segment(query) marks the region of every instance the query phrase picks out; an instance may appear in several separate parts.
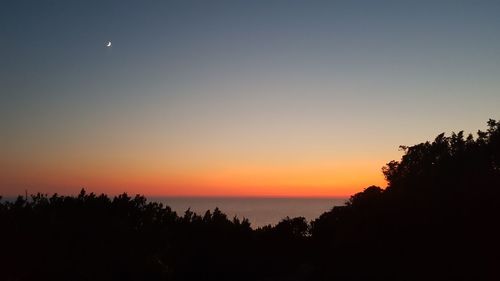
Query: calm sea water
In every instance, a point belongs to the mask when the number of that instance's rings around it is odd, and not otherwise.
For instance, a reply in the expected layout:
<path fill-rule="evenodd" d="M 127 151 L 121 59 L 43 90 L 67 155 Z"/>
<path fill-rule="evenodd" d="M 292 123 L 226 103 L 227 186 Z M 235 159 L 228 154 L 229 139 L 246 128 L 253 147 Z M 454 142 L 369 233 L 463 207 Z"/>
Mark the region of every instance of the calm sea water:
<path fill-rule="evenodd" d="M 169 206 L 181 216 L 189 207 L 192 211 L 202 215 L 208 210 L 212 210 L 217 207 L 230 218 L 236 216 L 239 218 L 247 218 L 251 222 L 251 226 L 254 228 L 270 224 L 274 225 L 287 216 L 292 217 L 302 216 L 309 220 L 315 219 L 324 212 L 329 210 L 334 206 L 343 205 L 348 198 L 211 198 L 201 197 L 197 198 L 175 197 L 152 197 L 147 200 L 159 202 Z"/>
<path fill-rule="evenodd" d="M 318 217 L 323 213 L 335 206 L 343 205 L 348 198 L 229 198 L 225 197 L 221 198 L 209 197 L 149 197 L 148 201 L 160 202 L 176 211 L 181 217 L 188 208 L 197 214 L 202 215 L 208 210 L 212 211 L 217 207 L 231 219 L 235 216 L 241 219 L 248 218 L 253 228 L 264 226 L 269 224 L 274 225 L 287 216 L 292 217 L 302 216 L 308 220 L 312 220 Z M 2 201 L 14 201 L 15 197 L 2 198 Z"/>

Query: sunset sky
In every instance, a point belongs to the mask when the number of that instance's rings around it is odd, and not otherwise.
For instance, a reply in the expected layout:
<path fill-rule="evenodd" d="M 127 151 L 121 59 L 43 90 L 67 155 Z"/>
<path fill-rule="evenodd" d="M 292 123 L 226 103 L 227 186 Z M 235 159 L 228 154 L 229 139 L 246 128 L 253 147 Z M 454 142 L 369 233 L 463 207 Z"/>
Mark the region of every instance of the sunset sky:
<path fill-rule="evenodd" d="M 37 192 L 75 194 L 82 188 L 95 192 L 182 196 L 346 196 L 372 185 L 386 185 L 380 169 L 384 164 L 401 156 L 398 146 L 415 144 L 432 138 L 442 132 L 483 130 L 489 118 L 500 119 L 500 1 L 305 1 L 286 0 L 134 1 L 9 0 L 0 2 L 0 196 Z"/>

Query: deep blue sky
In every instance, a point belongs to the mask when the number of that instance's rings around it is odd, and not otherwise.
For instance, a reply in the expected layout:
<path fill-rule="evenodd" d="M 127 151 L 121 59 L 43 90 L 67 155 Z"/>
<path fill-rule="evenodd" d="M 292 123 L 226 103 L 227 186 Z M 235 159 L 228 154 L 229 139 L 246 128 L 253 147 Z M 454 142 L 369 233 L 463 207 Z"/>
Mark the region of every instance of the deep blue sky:
<path fill-rule="evenodd" d="M 84 184 L 98 188 L 108 184 L 133 190 L 141 184 L 153 182 L 156 191 L 174 186 L 208 186 L 191 193 L 231 192 L 218 187 L 249 180 L 254 187 L 268 181 L 277 186 L 289 186 L 293 180 L 285 180 L 288 171 L 294 174 L 306 171 L 296 182 L 342 190 L 366 183 L 345 180 L 348 171 L 359 169 L 368 181 L 381 181 L 380 165 L 398 156 L 397 145 L 424 141 L 439 133 L 460 130 L 473 131 L 484 127 L 488 118 L 500 118 L 500 1 L 237 1 L 40 1 L 17 0 L 0 2 L 0 106 L 1 154 L 0 191 L 15 193 L 29 185 L 48 190 L 74 189 Z M 112 48 L 104 47 L 108 39 L 114 43 Z M 309 172 L 315 168 L 326 175 Z"/>

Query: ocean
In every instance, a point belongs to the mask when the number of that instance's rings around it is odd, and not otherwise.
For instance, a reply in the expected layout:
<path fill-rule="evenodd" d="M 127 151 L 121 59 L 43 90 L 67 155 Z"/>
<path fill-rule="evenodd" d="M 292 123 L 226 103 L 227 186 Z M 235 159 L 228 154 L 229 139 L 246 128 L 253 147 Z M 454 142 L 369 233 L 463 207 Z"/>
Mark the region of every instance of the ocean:
<path fill-rule="evenodd" d="M 342 205 L 346 202 L 348 198 L 272 198 L 250 197 L 152 197 L 148 197 L 148 202 L 158 202 L 168 206 L 181 217 L 189 207 L 192 211 L 200 215 L 204 215 L 207 210 L 213 211 L 217 207 L 231 219 L 236 216 L 240 219 L 247 218 L 250 222 L 253 229 L 271 224 L 275 225 L 284 218 L 289 217 L 304 217 L 309 221 L 318 217 L 323 213 L 332 209 L 332 207 Z M 16 197 L 5 197 L 1 201 L 13 201 Z"/>
<path fill-rule="evenodd" d="M 330 210 L 334 206 L 342 205 L 346 202 L 347 198 L 232 198 L 194 197 L 151 197 L 147 200 L 163 203 L 182 216 L 189 207 L 195 213 L 202 215 L 208 210 L 212 211 L 217 207 L 231 219 L 235 216 L 241 219 L 246 218 L 250 221 L 252 228 L 262 227 L 269 224 L 274 225 L 286 217 L 296 217 L 300 216 L 304 217 L 308 220 L 312 220 L 318 217 L 323 213 Z"/>

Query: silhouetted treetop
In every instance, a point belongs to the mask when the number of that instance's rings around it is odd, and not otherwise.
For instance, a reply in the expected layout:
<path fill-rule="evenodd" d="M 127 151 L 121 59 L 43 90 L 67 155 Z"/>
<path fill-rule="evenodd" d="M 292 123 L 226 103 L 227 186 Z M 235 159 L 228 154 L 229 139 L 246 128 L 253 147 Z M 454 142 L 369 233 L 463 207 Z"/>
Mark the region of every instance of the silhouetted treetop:
<path fill-rule="evenodd" d="M 461 184 L 463 180 L 468 181 L 485 180 L 485 176 L 488 180 L 497 180 L 500 172 L 500 122 L 489 119 L 487 131 L 478 131 L 476 138 L 469 134 L 465 139 L 462 131 L 448 137 L 443 134 L 438 135 L 432 142 L 426 142 L 411 146 L 400 146 L 405 151 L 400 161 L 390 161 L 383 169 L 383 173 L 388 182 L 388 188 L 410 188 L 418 186 L 424 186 L 429 187 L 438 184 L 442 185 Z"/>

